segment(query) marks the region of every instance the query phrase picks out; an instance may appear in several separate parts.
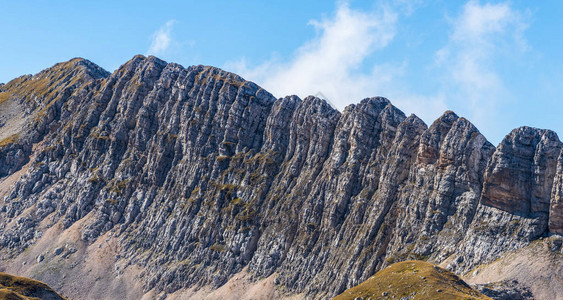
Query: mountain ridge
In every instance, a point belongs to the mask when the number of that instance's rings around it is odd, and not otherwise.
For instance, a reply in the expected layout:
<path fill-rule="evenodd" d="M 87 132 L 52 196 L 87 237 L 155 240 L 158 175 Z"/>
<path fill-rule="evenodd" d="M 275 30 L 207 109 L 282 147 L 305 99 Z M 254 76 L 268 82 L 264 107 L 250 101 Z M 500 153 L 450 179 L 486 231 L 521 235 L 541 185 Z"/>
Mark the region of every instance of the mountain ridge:
<path fill-rule="evenodd" d="M 141 267 L 143 290 L 169 293 L 182 288 L 206 285 L 220 286 L 246 266 L 256 279 L 278 274 L 276 284 L 293 292 L 318 297 L 335 295 L 365 279 L 392 262 L 413 258 L 442 262 L 458 274 L 524 246 L 544 235 L 561 233 L 561 143 L 554 132 L 527 127 L 516 128 L 495 148 L 469 121 L 448 110 L 429 126 L 414 115 L 407 117 L 383 97 L 367 98 L 339 112 L 319 98 L 290 96 L 277 99 L 257 85 L 220 69 L 201 65 L 187 68 L 152 57 L 136 56 L 111 74 L 86 60 L 74 59 L 31 76 L 21 77 L 1 87 L 0 112 L 8 104 L 19 107 L 28 120 L 18 137 L 0 144 L 0 177 L 11 176 L 27 164 L 28 168 L 0 203 L 0 253 L 6 260 L 21 256 L 23 249 L 34 246 L 51 227 L 61 226 L 63 232 L 80 223 L 80 240 L 62 247 L 87 251 L 103 237 L 115 240 L 118 246 L 116 264 Z M 73 252 L 60 262 L 83 264 Z"/>

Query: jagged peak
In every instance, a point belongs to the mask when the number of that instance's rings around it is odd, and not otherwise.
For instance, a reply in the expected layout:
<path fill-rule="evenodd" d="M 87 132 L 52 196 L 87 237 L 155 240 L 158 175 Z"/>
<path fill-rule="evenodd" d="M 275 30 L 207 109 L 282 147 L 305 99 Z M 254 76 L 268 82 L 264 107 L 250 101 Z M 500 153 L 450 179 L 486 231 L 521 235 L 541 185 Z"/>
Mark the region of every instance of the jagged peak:
<path fill-rule="evenodd" d="M 23 83 L 29 80 L 41 80 L 48 79 L 54 83 L 62 78 L 68 77 L 69 75 L 73 77 L 83 77 L 87 80 L 92 80 L 101 79 L 109 76 L 110 73 L 96 64 L 84 58 L 77 57 L 67 61 L 54 64 L 53 66 L 43 70 L 33 75 L 24 75 L 14 79 L 3 85 L 3 89 L 10 89 Z"/>
<path fill-rule="evenodd" d="M 459 118 L 457 114 L 450 110 L 447 110 L 437 119 L 430 125 L 429 130 L 431 132 L 438 131 L 442 132 L 445 128 L 447 132 Z"/>
<path fill-rule="evenodd" d="M 403 111 L 402 111 L 393 105 L 388 100 L 384 98 L 384 99 L 388 101 L 388 102 L 385 106 L 381 111 L 380 114 L 383 115 L 389 114 L 390 115 L 397 116 L 403 120 L 407 117 L 406 116 Z M 383 102 L 382 102 L 380 103 L 385 103 Z"/>
<path fill-rule="evenodd" d="M 504 137 L 500 144 L 500 146 L 507 144 L 513 144 L 509 141 L 519 140 L 518 141 L 523 144 L 537 144 L 541 140 L 545 140 L 545 142 L 551 142 L 559 144 L 561 143 L 558 137 L 557 133 L 549 129 L 542 129 L 534 127 L 526 126 L 521 126 L 514 129 L 508 134 Z"/>
<path fill-rule="evenodd" d="M 284 96 L 286 97 L 276 99 L 274 103 L 273 104 L 274 107 L 282 107 L 291 109 L 293 111 L 302 101 L 299 97 L 295 95 L 290 95 L 292 96 Z"/>
<path fill-rule="evenodd" d="M 328 104 L 329 103 L 325 100 L 315 96 L 310 95 L 303 99 L 303 102 L 320 103 L 324 103 Z"/>
<path fill-rule="evenodd" d="M 330 114 L 340 114 L 340 112 L 334 108 L 325 100 L 315 96 L 308 96 L 302 101 L 303 105 L 311 107 L 315 107 L 317 109 L 322 112 L 326 112 Z"/>
<path fill-rule="evenodd" d="M 370 98 L 366 98 L 362 99 L 359 103 L 355 104 L 351 104 L 345 107 L 343 113 L 350 113 L 356 110 L 366 111 L 372 111 L 378 114 L 388 105 L 392 103 L 389 100 L 383 97 L 372 97 Z"/>
<path fill-rule="evenodd" d="M 285 99 L 292 101 L 301 102 L 302 100 L 299 96 L 295 95 L 289 95 L 282 98 Z"/>
<path fill-rule="evenodd" d="M 61 62 L 56 64 L 51 67 L 44 70 L 32 76 L 34 78 L 41 78 L 47 76 L 53 78 L 66 76 L 70 74 L 77 75 L 85 75 L 93 79 L 101 79 L 109 76 L 110 73 L 96 64 L 86 59 L 80 57 L 76 57 L 65 62 Z"/>
<path fill-rule="evenodd" d="M 447 110 L 436 120 L 439 121 L 447 123 L 452 123 L 458 119 L 459 117 L 456 113 L 450 110 Z"/>
<path fill-rule="evenodd" d="M 427 124 L 420 118 L 416 115 L 414 114 L 410 114 L 402 123 L 410 124 L 415 126 L 418 127 L 426 129 L 428 128 Z"/>
<path fill-rule="evenodd" d="M 464 117 L 460 117 L 456 120 L 455 121 L 453 126 L 463 127 L 464 128 L 468 128 L 470 131 L 480 133 L 476 126 L 470 121 L 466 118 Z"/>
<path fill-rule="evenodd" d="M 495 148 L 493 144 L 489 142 L 486 138 L 479 130 L 474 124 L 464 117 L 459 117 L 454 123 L 452 126 L 452 132 L 448 133 L 449 134 L 458 134 L 459 131 L 462 131 L 466 133 L 471 134 L 472 138 L 475 137 L 480 137 L 481 140 L 482 138 L 483 143 L 483 147 L 494 149 Z"/>
<path fill-rule="evenodd" d="M 210 77 L 219 80 L 226 81 L 233 85 L 240 87 L 247 85 L 248 87 L 265 90 L 255 83 L 247 80 L 240 76 L 236 74 L 222 69 L 217 67 L 206 65 L 195 65 L 188 68 L 197 72 L 196 79 L 201 80 L 205 80 Z"/>
<path fill-rule="evenodd" d="M 386 105 L 391 104 L 390 100 L 387 99 L 387 98 L 379 96 L 375 97 L 373 97 L 365 98 L 360 101 L 360 104 L 382 104 Z"/>
<path fill-rule="evenodd" d="M 196 72 L 195 80 L 201 83 L 204 83 L 211 79 L 212 80 L 218 80 L 238 88 L 244 88 L 251 92 L 262 96 L 258 98 L 260 98 L 272 103 L 276 101 L 276 98 L 269 92 L 257 84 L 251 81 L 249 81 L 240 76 L 236 74 L 222 69 L 217 67 L 205 65 L 196 65 L 186 68 L 190 72 Z"/>
<path fill-rule="evenodd" d="M 86 59 L 77 57 L 67 61 L 58 63 L 49 68 L 45 69 L 34 75 L 24 75 L 12 80 L 2 87 L 2 91 L 18 98 L 27 98 L 35 96 L 42 98 L 54 96 L 59 92 L 68 88 L 75 89 L 89 82 L 101 79 L 108 77 L 111 74 L 94 63 Z"/>
<path fill-rule="evenodd" d="M 290 106 L 294 106 L 298 104 L 303 102 L 303 100 L 299 97 L 296 95 L 291 95 L 280 98 L 275 101 L 278 104 L 276 105 L 281 105 L 282 103 L 286 103 L 292 105 Z"/>
<path fill-rule="evenodd" d="M 136 66 L 145 61 L 146 57 L 143 55 L 136 55 L 131 58 L 131 59 L 127 61 L 118 68 L 117 70 L 121 69 L 127 66 Z"/>
<path fill-rule="evenodd" d="M 150 66 L 155 67 L 162 69 L 169 63 L 154 56 L 135 55 L 134 57 L 126 62 L 114 71 L 113 76 L 120 76 L 131 71 L 136 72 Z"/>
<path fill-rule="evenodd" d="M 75 58 L 67 62 L 74 64 L 74 66 L 78 67 L 82 66 L 86 67 L 88 71 L 94 71 L 98 72 L 105 77 L 109 76 L 111 74 L 110 73 L 95 63 L 87 59 L 83 58 Z"/>
<path fill-rule="evenodd" d="M 149 62 L 161 64 L 167 64 L 167 62 L 155 56 L 149 55 L 150 56 L 146 56 L 139 54 L 138 54 L 134 56 L 123 65 L 132 64 L 137 64 L 143 62 Z"/>
<path fill-rule="evenodd" d="M 549 129 L 545 129 L 529 126 L 521 126 L 512 130 L 508 135 L 512 135 L 533 134 L 541 134 L 539 135 L 553 134 L 558 135 L 554 131 Z"/>

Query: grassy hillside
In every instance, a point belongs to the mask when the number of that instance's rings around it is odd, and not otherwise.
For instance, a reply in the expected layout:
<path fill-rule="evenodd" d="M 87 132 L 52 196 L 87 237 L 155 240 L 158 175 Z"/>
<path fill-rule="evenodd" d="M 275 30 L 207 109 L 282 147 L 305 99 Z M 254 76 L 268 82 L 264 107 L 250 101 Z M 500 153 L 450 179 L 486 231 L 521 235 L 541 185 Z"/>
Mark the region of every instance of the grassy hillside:
<path fill-rule="evenodd" d="M 339 300 L 352 299 L 358 298 L 363 299 L 388 299 L 406 297 L 410 299 L 490 299 L 470 287 L 456 275 L 446 270 L 429 263 L 421 261 L 407 261 L 394 264 L 377 273 L 362 283 L 345 291 L 333 299 Z"/>
<path fill-rule="evenodd" d="M 9 300 L 32 299 L 55 300 L 63 300 L 64 298 L 59 295 L 48 286 L 45 283 L 28 278 L 15 276 L 4 273 L 0 273 L 0 300 Z"/>

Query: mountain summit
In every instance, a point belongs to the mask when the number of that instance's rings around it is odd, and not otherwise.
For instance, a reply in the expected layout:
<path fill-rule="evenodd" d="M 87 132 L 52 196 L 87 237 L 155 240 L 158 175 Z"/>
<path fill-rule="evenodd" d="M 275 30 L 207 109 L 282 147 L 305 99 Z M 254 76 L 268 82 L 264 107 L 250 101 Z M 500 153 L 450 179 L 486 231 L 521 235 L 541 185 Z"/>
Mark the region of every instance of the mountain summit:
<path fill-rule="evenodd" d="M 563 231 L 563 147 L 555 132 L 527 127 L 516 128 L 495 148 L 468 120 L 448 111 L 429 126 L 413 114 L 408 117 L 383 97 L 368 98 L 339 112 L 320 98 L 290 96 L 278 99 L 257 85 L 231 73 L 209 66 L 184 67 L 152 57 L 136 56 L 111 74 L 84 58 L 61 63 L 32 76 L 21 76 L 0 87 L 0 270 L 36 277 L 69 297 L 106 299 L 172 296 L 202 288 L 218 288 L 244 275 L 248 282 L 264 282 L 283 295 L 297 294 L 319 298 L 332 297 L 361 282 L 392 263 L 412 259 L 432 261 L 458 274 L 463 274 L 549 236 L 552 255 L 561 255 L 561 235 Z M 550 288 L 556 297 L 562 297 L 560 276 L 539 287 L 529 284 L 532 290 Z M 561 268 L 560 258 L 552 267 Z"/>

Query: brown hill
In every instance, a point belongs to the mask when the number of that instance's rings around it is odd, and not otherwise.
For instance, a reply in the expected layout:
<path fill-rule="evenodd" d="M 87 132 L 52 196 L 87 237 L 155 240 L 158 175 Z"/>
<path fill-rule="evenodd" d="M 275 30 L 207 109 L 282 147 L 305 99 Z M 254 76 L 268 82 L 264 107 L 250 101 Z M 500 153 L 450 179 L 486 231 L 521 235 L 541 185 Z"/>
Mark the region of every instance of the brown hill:
<path fill-rule="evenodd" d="M 345 291 L 341 294 L 334 298 L 335 300 L 358 299 L 403 299 L 403 297 L 410 299 L 490 299 L 469 286 L 456 275 L 446 270 L 429 263 L 422 261 L 406 261 L 394 264 L 380 271 L 362 283 Z"/>
<path fill-rule="evenodd" d="M 0 300 L 10 300 L 31 299 L 54 300 L 61 300 L 65 299 L 54 291 L 48 286 L 45 283 L 24 277 L 15 276 L 4 273 L 0 273 Z"/>

